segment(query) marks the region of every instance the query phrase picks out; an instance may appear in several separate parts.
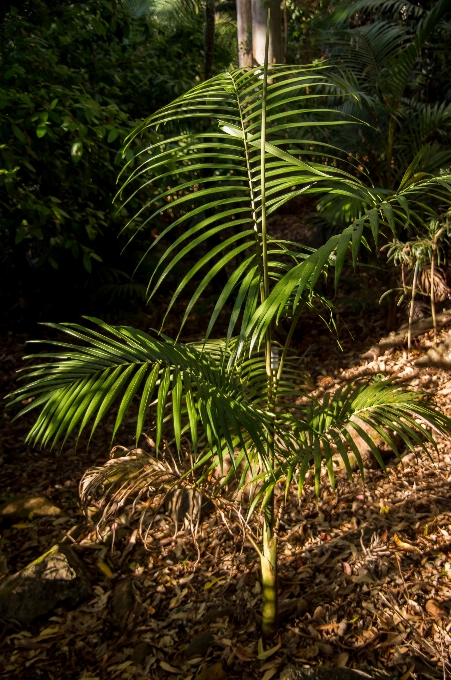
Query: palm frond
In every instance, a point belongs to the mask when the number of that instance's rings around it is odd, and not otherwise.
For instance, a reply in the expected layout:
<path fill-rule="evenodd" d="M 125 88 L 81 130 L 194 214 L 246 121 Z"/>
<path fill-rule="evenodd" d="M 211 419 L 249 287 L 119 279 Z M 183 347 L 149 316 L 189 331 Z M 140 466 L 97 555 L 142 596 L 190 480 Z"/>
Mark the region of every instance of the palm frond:
<path fill-rule="evenodd" d="M 278 450 L 277 473 L 274 478 L 266 478 L 257 493 L 255 503 L 264 499 L 276 484 L 283 482 L 288 486 L 295 479 L 301 494 L 307 470 L 314 468 L 316 492 L 319 492 L 323 460 L 328 473 L 330 482 L 334 486 L 334 471 L 332 457 L 337 452 L 341 457 L 350 478 L 352 473 L 349 457 L 350 452 L 355 456 L 364 477 L 364 460 L 354 440 L 356 434 L 365 441 L 380 466 L 386 469 L 376 442 L 382 440 L 399 457 L 399 440 L 411 451 L 417 446 L 426 449 L 436 446 L 434 433 L 443 433 L 449 436 L 451 420 L 433 407 L 421 393 L 407 390 L 387 380 L 355 387 L 351 386 L 339 388 L 333 395 L 326 393 L 321 400 L 314 400 L 301 414 L 285 413 L 279 420 L 277 430 L 281 445 Z"/>
<path fill-rule="evenodd" d="M 232 453 L 238 445 L 246 452 L 252 449 L 264 457 L 266 436 L 271 414 L 265 414 L 259 405 L 262 399 L 262 381 L 259 377 L 264 371 L 262 359 L 228 362 L 234 347 L 233 343 L 219 342 L 207 345 L 174 343 L 171 339 L 160 340 L 128 327 L 114 327 L 96 319 L 89 319 L 100 327 L 100 332 L 77 324 L 46 324 L 51 327 L 72 337 L 79 344 L 54 341 L 50 343 L 60 348 L 57 352 L 32 355 L 26 359 L 38 359 L 42 362 L 23 369 L 27 384 L 11 395 L 11 405 L 24 400 L 32 401 L 18 413 L 18 417 L 37 407 L 43 408 L 28 436 L 29 443 L 54 446 L 58 441 L 65 442 L 71 434 L 77 432 L 77 440 L 87 427 L 91 436 L 108 413 L 114 408 L 116 412 L 113 437 L 122 423 L 135 397 L 141 395 L 136 431 L 137 441 L 141 435 L 149 406 L 154 403 L 156 407 L 156 443 L 157 449 L 162 436 L 165 419 L 170 415 L 169 408 L 171 404 L 176 444 L 179 449 L 182 432 L 188 431 L 197 455 L 198 427 L 206 433 L 209 448 L 218 452 L 220 459 L 224 445 Z"/>

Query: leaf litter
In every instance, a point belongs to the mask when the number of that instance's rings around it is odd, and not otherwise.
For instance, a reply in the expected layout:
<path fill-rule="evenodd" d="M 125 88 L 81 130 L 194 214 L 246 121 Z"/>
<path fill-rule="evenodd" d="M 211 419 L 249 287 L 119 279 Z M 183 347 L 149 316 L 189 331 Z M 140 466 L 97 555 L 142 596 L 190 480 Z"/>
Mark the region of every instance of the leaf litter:
<path fill-rule="evenodd" d="M 442 678 L 451 675 L 451 448 L 448 440 L 437 438 L 437 451 L 407 453 L 400 462 L 394 456 L 387 460 L 387 471 L 367 469 L 364 484 L 356 470 L 351 482 L 337 464 L 337 489 L 332 491 L 324 474 L 321 495 L 317 500 L 312 483 L 306 485 L 301 498 L 290 494 L 280 521 L 279 585 L 281 624 L 279 635 L 273 642 L 260 639 L 260 588 L 257 556 L 231 504 L 220 504 L 199 523 L 194 535 L 187 524 L 176 533 L 172 519 L 162 511 L 157 513 L 145 548 L 139 540 L 139 526 L 124 513 L 113 540 L 100 541 L 93 522 L 87 523 L 79 509 L 77 487 L 84 470 L 107 461 L 112 423 L 107 422 L 88 448 L 67 448 L 62 452 L 33 451 L 22 444 L 28 423 L 13 424 L 5 417 L 0 437 L 3 460 L 2 501 L 25 493 L 44 494 L 64 511 L 60 518 L 34 517 L 1 528 L 0 576 L 15 572 L 61 539 L 71 545 L 88 569 L 93 585 L 93 597 L 73 612 L 60 607 L 52 615 L 25 627 L 13 621 L 3 622 L 0 661 L 0 677 L 81 680 L 169 678 L 184 680 L 275 679 L 287 665 L 373 666 L 389 670 L 396 679 Z M 317 347 L 309 352 L 309 364 L 315 379 L 314 396 L 365 376 L 384 374 L 430 393 L 449 416 L 450 372 L 440 368 L 415 366 L 415 360 L 427 351 L 427 337 L 422 347 L 420 343 L 409 357 L 402 349 L 389 352 L 373 361 L 360 360 L 356 347 L 339 354 Z M 26 337 L 6 337 L 0 352 L 5 392 L 11 389 Z M 258 533 L 257 518 L 251 528 Z M 277 503 L 284 502 L 282 489 Z M 125 446 L 128 433 L 120 441 Z"/>

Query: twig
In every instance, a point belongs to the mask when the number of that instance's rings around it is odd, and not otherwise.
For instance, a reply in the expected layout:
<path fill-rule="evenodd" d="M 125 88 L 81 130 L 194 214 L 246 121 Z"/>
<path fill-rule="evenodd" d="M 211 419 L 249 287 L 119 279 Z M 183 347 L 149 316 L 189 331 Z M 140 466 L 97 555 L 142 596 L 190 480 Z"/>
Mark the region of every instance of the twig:
<path fill-rule="evenodd" d="M 416 288 L 419 266 L 419 259 L 417 259 L 415 266 L 413 280 L 412 289 L 412 293 L 410 309 L 409 317 L 408 336 L 408 350 L 410 353 L 411 347 L 412 333 L 411 329 L 412 329 L 413 314 L 414 310 L 414 303 Z"/>

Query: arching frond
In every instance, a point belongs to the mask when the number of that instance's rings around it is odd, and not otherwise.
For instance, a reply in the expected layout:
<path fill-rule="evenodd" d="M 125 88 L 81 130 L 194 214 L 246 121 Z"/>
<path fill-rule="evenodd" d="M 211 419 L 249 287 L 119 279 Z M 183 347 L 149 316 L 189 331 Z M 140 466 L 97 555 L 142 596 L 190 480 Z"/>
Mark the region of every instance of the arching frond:
<path fill-rule="evenodd" d="M 282 446 L 278 451 L 277 475 L 272 479 L 266 478 L 254 499 L 263 503 L 277 483 L 284 482 L 288 486 L 292 480 L 297 481 L 300 494 L 304 483 L 306 472 L 313 467 L 315 474 L 315 486 L 318 494 L 320 487 L 320 478 L 323 460 L 328 473 L 330 482 L 334 486 L 333 454 L 338 454 L 344 462 L 348 475 L 353 476 L 349 456 L 350 451 L 355 457 L 364 477 L 364 462 L 355 441 L 356 434 L 364 441 L 381 467 L 385 466 L 376 442 L 381 440 L 398 456 L 399 442 L 412 451 L 417 445 L 424 448 L 436 446 L 433 434 L 437 432 L 450 433 L 451 420 L 433 408 L 422 395 L 393 384 L 389 379 L 355 387 L 339 388 L 333 395 L 326 393 L 321 400 L 314 400 L 302 415 L 285 414 L 283 427 L 294 432 L 291 443 L 284 439 L 286 449 Z"/>
<path fill-rule="evenodd" d="M 32 400 L 18 415 L 40 406 L 41 411 L 28 437 L 30 443 L 54 446 L 58 441 L 64 442 L 75 430 L 79 435 L 87 428 L 92 434 L 111 410 L 116 412 L 113 436 L 126 416 L 133 400 L 140 399 L 136 433 L 138 439 L 142 431 L 149 406 L 154 405 L 157 455 L 165 420 L 171 417 L 176 444 L 179 448 L 183 432 L 191 437 L 195 458 L 193 470 L 201 481 L 229 455 L 233 462 L 230 475 L 240 468 L 242 486 L 249 476 L 258 483 L 255 500 L 264 503 L 270 490 L 283 479 L 288 483 L 294 476 L 301 487 L 307 470 L 313 462 L 318 481 L 323 455 L 333 480 L 331 464 L 332 449 L 339 451 L 349 471 L 348 449 L 362 462 L 351 435 L 354 430 L 366 441 L 377 459 L 383 465 L 376 447 L 368 433 L 367 426 L 397 452 L 395 441 L 386 428 L 391 428 L 410 449 L 416 444 L 434 443 L 431 433 L 421 423 L 442 432 L 451 426 L 451 421 L 428 405 L 419 393 L 405 391 L 387 381 L 352 388 L 340 389 L 333 395 L 326 394 L 321 401 L 315 400 L 306 408 L 294 407 L 294 399 L 302 393 L 299 363 L 295 356 L 286 356 L 284 368 L 279 378 L 272 410 L 265 407 L 267 383 L 264 357 L 258 354 L 235 359 L 234 342 L 216 341 L 180 345 L 170 340 L 160 340 L 128 327 L 115 327 L 91 318 L 100 327 L 99 331 L 73 324 L 49 325 L 72 337 L 77 343 L 52 342 L 59 351 L 31 356 L 43 362 L 23 369 L 27 384 L 11 395 L 11 404 L 26 400 Z M 275 437 L 276 465 L 268 459 L 267 439 L 270 433 Z M 145 490 L 147 474 L 141 479 L 142 466 L 137 465 L 137 490 Z M 206 443 L 198 449 L 200 429 Z M 278 359 L 276 354 L 274 368 L 277 372 Z"/>

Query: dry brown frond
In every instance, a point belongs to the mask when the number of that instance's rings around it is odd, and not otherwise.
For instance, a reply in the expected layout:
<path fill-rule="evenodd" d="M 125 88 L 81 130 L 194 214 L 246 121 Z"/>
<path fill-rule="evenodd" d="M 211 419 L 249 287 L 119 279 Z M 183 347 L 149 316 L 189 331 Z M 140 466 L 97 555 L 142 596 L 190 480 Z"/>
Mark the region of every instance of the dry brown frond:
<path fill-rule="evenodd" d="M 99 538 L 104 538 L 111 531 L 114 539 L 115 532 L 120 524 L 127 526 L 132 518 L 139 516 L 139 533 L 145 544 L 153 518 L 163 504 L 167 495 L 177 486 L 186 485 L 181 480 L 181 475 L 175 471 L 166 460 L 158 460 L 141 449 L 133 449 L 124 456 L 117 458 L 113 457 L 119 447 L 115 447 L 111 452 L 111 459 L 102 466 L 88 469 L 81 479 L 79 489 L 82 508 L 87 516 L 99 513 L 101 517 L 97 520 L 96 528 Z"/>
<path fill-rule="evenodd" d="M 446 276 L 443 270 L 439 268 L 435 268 L 434 273 L 434 284 L 434 298 L 436 302 L 442 302 L 451 297 L 451 288 L 447 285 Z M 421 269 L 418 275 L 417 290 L 420 294 L 430 296 L 431 290 L 431 271 L 429 266 Z M 409 285 L 411 285 L 413 276 L 411 271 L 408 276 Z"/>

